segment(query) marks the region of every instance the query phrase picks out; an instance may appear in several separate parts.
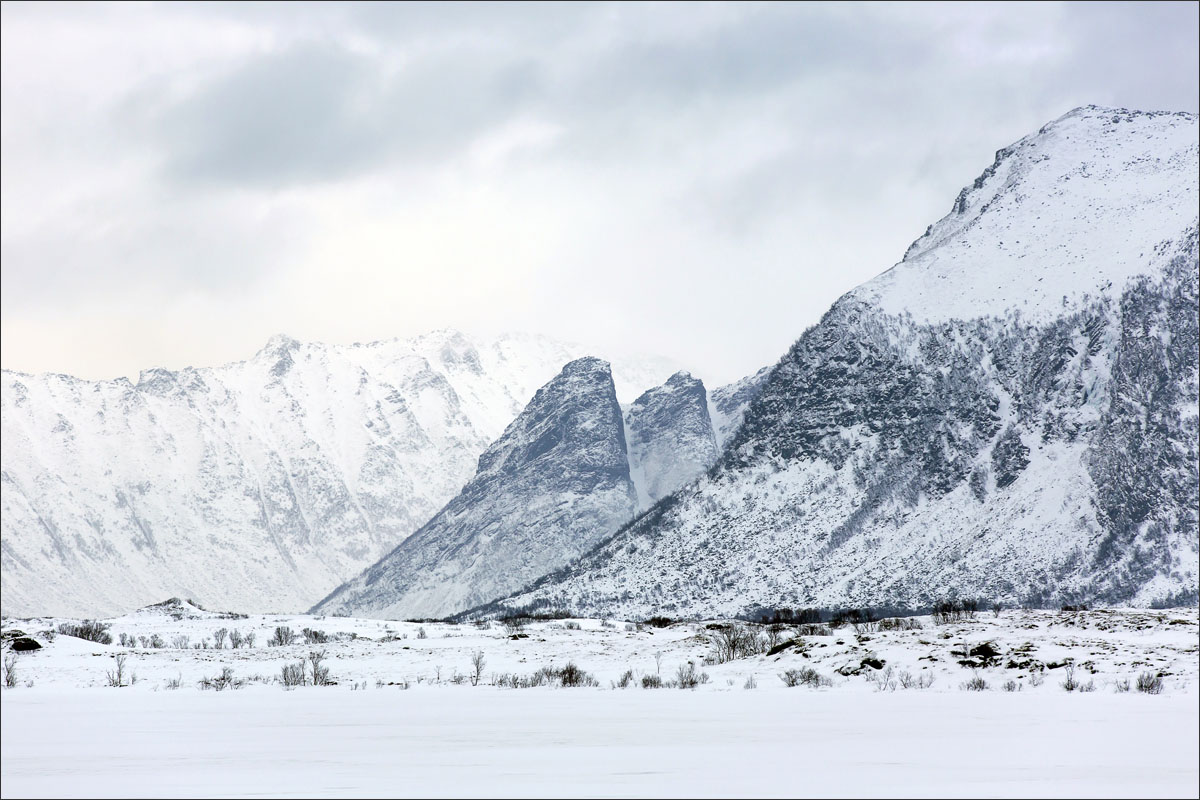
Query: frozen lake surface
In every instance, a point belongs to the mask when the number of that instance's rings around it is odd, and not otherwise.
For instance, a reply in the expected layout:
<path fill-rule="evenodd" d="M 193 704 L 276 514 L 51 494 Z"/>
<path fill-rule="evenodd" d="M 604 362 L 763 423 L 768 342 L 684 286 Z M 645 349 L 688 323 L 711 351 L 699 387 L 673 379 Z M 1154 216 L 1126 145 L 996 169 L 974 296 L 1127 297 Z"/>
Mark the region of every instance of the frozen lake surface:
<path fill-rule="evenodd" d="M 307 688 L 289 692 L 258 685 L 230 693 L 58 690 L 5 692 L 3 703 L 3 793 L 5 797 L 272 796 L 970 796 L 1196 797 L 1198 790 L 1198 715 L 1196 697 L 1084 694 L 753 692 L 614 691 L 597 689 L 386 688 L 352 692 Z"/>

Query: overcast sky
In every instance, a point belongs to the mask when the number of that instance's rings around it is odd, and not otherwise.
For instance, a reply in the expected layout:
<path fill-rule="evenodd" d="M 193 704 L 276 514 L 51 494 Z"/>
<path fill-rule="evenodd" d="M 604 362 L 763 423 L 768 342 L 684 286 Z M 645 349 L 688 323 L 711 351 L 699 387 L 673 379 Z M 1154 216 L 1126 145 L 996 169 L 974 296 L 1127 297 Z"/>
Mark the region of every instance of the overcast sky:
<path fill-rule="evenodd" d="M 376 340 L 451 326 L 483 334 L 523 329 L 594 344 L 601 355 L 640 351 L 671 356 L 717 384 L 773 362 L 841 294 L 889 267 L 1006 145 L 1081 104 L 1198 111 L 1197 3 L 1172 4 L 764 5 L 141 4 L 137 5 L 2 4 L 2 362 L 7 369 L 108 378 L 155 366 L 211 365 L 249 357 L 274 333 L 334 343 Z"/>

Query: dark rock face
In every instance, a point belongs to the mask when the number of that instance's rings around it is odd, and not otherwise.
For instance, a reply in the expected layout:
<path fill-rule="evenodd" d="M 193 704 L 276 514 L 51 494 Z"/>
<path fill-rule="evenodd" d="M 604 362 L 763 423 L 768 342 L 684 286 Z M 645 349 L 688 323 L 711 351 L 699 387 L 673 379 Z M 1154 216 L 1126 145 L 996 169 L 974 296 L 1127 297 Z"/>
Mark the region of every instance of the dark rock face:
<path fill-rule="evenodd" d="M 718 455 L 712 422 L 709 415 L 707 394 L 703 383 L 685 372 L 678 372 L 662 385 L 649 390 L 635 400 L 626 413 L 630 470 L 639 492 L 639 506 L 645 508 L 701 474 L 710 467 Z"/>
<path fill-rule="evenodd" d="M 314 609 L 317 614 L 338 611 L 405 618 L 441 617 L 505 594 L 582 553 L 632 517 L 636 498 L 628 467 L 622 417 L 607 362 L 586 357 L 567 364 L 556 378 L 539 390 L 528 406 L 480 458 L 477 474 L 445 508 L 377 564 L 334 592 Z"/>

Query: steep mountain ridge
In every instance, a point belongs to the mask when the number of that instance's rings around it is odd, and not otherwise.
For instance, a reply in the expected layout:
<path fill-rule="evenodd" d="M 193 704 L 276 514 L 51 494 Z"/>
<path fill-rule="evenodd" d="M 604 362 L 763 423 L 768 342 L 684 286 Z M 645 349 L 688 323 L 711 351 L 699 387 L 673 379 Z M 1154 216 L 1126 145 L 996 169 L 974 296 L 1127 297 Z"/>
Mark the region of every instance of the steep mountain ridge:
<path fill-rule="evenodd" d="M 174 595 L 247 611 L 303 609 L 381 556 L 426 521 L 470 479 L 479 456 L 562 364 L 587 354 L 584 348 L 533 335 L 506 335 L 490 341 L 441 330 L 418 338 L 344 346 L 304 344 L 285 336 L 273 337 L 254 358 L 216 368 L 143 371 L 136 385 L 125 379 L 98 381 L 3 371 L 1 388 L 3 433 L 2 564 L 4 613 L 97 615 L 121 611 Z M 678 369 L 663 359 L 627 359 L 616 363 L 616 390 L 632 398 Z"/>
<path fill-rule="evenodd" d="M 1197 117 L 1190 114 L 1164 114 L 1086 107 L 1069 114 L 997 154 L 996 162 L 960 194 L 951 211 L 915 242 L 899 265 L 840 299 L 769 372 L 716 467 L 565 568 L 486 610 L 561 606 L 585 614 L 713 616 L 772 606 L 927 605 L 948 597 L 988 597 L 1007 603 L 1089 602 L 1138 605 L 1195 602 L 1197 594 L 1198 372 Z"/>
<path fill-rule="evenodd" d="M 480 457 L 476 475 L 447 506 L 379 562 L 338 589 L 314 608 L 313 613 L 348 613 L 399 618 L 441 617 L 506 594 L 583 552 L 632 516 L 638 501 L 630 476 L 622 415 L 607 362 L 586 357 L 566 364 L 560 374 L 539 390 L 526 408 Z"/>

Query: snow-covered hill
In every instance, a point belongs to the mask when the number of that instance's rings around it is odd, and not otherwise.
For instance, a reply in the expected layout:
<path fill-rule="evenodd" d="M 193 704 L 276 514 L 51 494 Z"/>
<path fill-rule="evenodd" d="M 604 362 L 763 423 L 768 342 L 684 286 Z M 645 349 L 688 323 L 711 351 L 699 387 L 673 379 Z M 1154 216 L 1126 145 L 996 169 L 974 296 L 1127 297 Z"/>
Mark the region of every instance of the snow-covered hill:
<path fill-rule="evenodd" d="M 384 554 L 428 519 L 472 477 L 479 456 L 564 363 L 589 354 L 586 348 L 532 335 L 510 335 L 487 340 L 443 330 L 419 338 L 333 347 L 275 337 L 252 359 L 216 368 L 144 371 L 139 380 L 85 381 L 61 375 L 30 375 L 5 371 L 2 380 L 2 568 L 4 613 L 106 614 L 120 612 L 165 596 L 182 594 L 213 605 L 269 611 L 304 609 Z M 679 369 L 662 358 L 614 360 L 615 391 L 627 402 Z"/>
<path fill-rule="evenodd" d="M 988 597 L 1008 603 L 1078 601 L 1143 605 L 1196 601 L 1199 545 L 1197 529 L 1198 173 L 1196 115 L 1079 108 L 997 154 L 997 159 L 891 270 L 845 296 L 773 367 L 714 471 L 661 503 L 577 562 L 500 605 L 561 607 L 585 614 L 725 616 L 757 606 L 927 605 L 945 597 Z"/>

